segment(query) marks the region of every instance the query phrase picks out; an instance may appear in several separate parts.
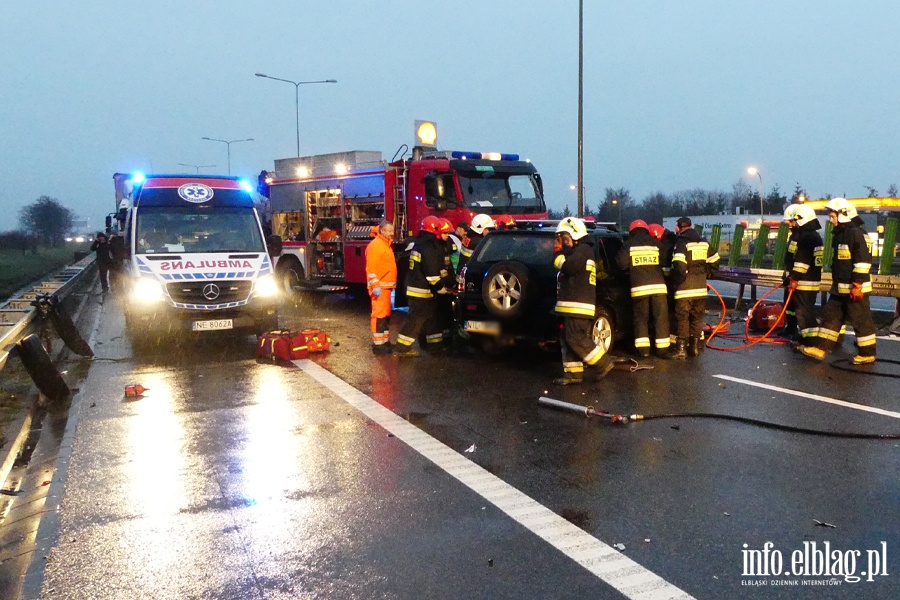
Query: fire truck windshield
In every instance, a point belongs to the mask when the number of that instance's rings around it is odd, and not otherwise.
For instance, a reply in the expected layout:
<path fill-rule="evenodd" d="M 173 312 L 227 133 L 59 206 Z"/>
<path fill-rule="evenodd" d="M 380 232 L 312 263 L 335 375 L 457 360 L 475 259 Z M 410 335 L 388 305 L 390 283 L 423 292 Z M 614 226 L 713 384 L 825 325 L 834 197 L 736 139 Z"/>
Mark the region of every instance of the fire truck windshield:
<path fill-rule="evenodd" d="M 166 206 L 140 207 L 136 214 L 136 254 L 164 253 L 241 252 L 264 252 L 265 248 L 253 209 L 248 207 L 207 207 L 185 206 L 172 207 Z"/>
<path fill-rule="evenodd" d="M 546 208 L 542 196 L 532 174 L 514 174 L 495 172 L 465 172 L 461 171 L 457 174 L 466 207 L 474 211 L 489 214 L 532 214 L 545 212 Z"/>

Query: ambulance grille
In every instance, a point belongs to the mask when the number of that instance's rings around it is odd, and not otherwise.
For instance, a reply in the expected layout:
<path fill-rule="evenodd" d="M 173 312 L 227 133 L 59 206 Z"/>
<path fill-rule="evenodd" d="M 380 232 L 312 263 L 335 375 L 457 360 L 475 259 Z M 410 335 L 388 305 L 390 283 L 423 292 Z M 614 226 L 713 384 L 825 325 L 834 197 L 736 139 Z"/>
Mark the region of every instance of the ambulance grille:
<path fill-rule="evenodd" d="M 247 299 L 252 289 L 252 281 L 246 280 L 229 281 L 225 280 L 207 280 L 205 281 L 187 281 L 171 282 L 167 284 L 167 290 L 173 301 L 180 304 L 211 305 L 216 305 L 233 302 L 243 301 Z M 216 286 L 218 294 L 212 289 L 207 289 L 207 286 Z"/>

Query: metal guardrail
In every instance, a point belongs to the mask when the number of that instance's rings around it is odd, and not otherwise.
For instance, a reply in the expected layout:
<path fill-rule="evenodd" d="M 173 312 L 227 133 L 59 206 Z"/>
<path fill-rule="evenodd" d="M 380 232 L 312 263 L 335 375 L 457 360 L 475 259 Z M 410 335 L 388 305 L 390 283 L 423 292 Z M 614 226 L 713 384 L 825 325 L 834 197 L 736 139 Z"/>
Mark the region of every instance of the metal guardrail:
<path fill-rule="evenodd" d="M 0 306 L 0 370 L 4 367 L 10 352 L 18 342 L 31 333 L 36 308 L 31 303 L 39 293 L 51 293 L 63 299 L 73 290 L 80 279 L 94 265 L 95 255 L 90 255 L 44 279 L 38 284 L 33 284 L 29 287 L 23 288 Z"/>
<path fill-rule="evenodd" d="M 768 287 L 776 287 L 782 285 L 783 269 L 770 269 L 724 266 L 720 266 L 719 272 L 712 278 L 744 285 Z M 900 275 L 871 275 L 873 290 L 872 295 L 900 298 Z M 830 290 L 832 283 L 831 273 L 822 273 L 820 291 L 825 292 Z"/>

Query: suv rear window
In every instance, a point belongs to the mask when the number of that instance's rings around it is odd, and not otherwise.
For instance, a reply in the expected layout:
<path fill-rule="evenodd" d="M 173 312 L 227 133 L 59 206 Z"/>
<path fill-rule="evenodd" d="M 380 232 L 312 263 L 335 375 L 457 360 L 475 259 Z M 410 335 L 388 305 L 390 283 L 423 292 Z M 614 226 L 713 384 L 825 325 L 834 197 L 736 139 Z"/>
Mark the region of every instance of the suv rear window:
<path fill-rule="evenodd" d="M 553 264 L 553 249 L 554 237 L 546 235 L 499 235 L 493 234 L 485 237 L 479 244 L 474 259 L 482 263 L 489 263 L 506 260 L 517 260 L 529 265 L 545 264 Z"/>

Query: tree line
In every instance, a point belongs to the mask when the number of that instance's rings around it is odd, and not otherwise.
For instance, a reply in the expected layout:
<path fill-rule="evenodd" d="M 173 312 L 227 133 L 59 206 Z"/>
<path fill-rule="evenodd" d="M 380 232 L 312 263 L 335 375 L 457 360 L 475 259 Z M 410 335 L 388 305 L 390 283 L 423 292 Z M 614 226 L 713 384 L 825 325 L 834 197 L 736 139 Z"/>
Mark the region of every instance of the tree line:
<path fill-rule="evenodd" d="M 20 209 L 18 214 L 19 230 L 0 232 L 0 249 L 16 249 L 36 251 L 38 245 L 55 247 L 64 243 L 64 238 L 71 230 L 75 216 L 74 212 L 60 203 L 57 199 L 47 196 L 41 196 L 33 203 L 25 206 Z"/>
<path fill-rule="evenodd" d="M 662 192 L 651 193 L 639 201 L 634 199 L 627 188 L 606 188 L 603 197 L 598 199 L 584 198 L 584 217 L 593 217 L 600 222 L 618 223 L 622 228 L 635 219 L 642 219 L 649 223 L 662 223 L 664 217 L 728 214 L 735 214 L 738 208 L 742 214 L 759 215 L 761 206 L 760 194 L 742 179 L 733 184 L 731 193 L 718 190 L 693 189 L 666 194 Z M 809 197 L 802 185 L 798 182 L 790 196 L 782 192 L 776 184 L 762 200 L 762 209 L 765 214 L 780 214 L 789 204 L 796 203 L 802 197 Z M 550 219 L 557 219 L 575 215 L 567 203 L 562 211 L 550 210 Z M 897 197 L 899 188 L 893 183 L 886 191 L 886 197 Z M 868 197 L 881 197 L 878 190 L 870 186 L 864 186 L 868 192 Z M 828 193 L 826 200 L 835 197 Z"/>

